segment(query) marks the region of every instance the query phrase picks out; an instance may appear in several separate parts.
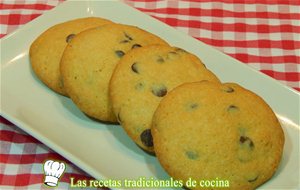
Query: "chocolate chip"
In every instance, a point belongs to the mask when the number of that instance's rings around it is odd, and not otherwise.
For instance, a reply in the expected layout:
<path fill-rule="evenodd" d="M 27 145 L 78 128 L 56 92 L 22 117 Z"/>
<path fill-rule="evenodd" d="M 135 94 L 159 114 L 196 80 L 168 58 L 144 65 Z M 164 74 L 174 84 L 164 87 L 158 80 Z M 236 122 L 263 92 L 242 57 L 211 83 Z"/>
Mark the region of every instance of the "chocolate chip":
<path fill-rule="evenodd" d="M 247 137 L 241 136 L 239 141 L 242 143 L 243 143 L 249 138 Z"/>
<path fill-rule="evenodd" d="M 185 154 L 190 160 L 197 160 L 199 157 L 198 153 L 194 151 L 186 151 Z"/>
<path fill-rule="evenodd" d="M 237 153 L 238 153 L 237 157 L 240 162 L 245 163 L 250 161 L 253 160 L 255 151 L 253 151 L 255 147 L 253 141 L 248 137 L 249 136 L 241 135 L 239 139 L 239 148 Z M 250 175 L 253 177 L 249 177 L 246 179 L 250 178 L 253 179 L 255 175 Z"/>
<path fill-rule="evenodd" d="M 239 110 L 239 108 L 238 107 L 234 105 L 230 105 L 227 109 L 228 112 L 235 112 Z"/>
<path fill-rule="evenodd" d="M 139 44 L 134 44 L 131 49 L 133 49 L 141 47 L 143 47 Z"/>
<path fill-rule="evenodd" d="M 189 102 L 185 104 L 184 107 L 187 112 L 192 112 L 196 110 L 199 106 L 199 104 L 194 102 Z"/>
<path fill-rule="evenodd" d="M 156 61 L 159 63 L 161 63 L 165 62 L 164 58 L 160 56 L 159 56 Z"/>
<path fill-rule="evenodd" d="M 234 92 L 234 89 L 233 88 L 228 86 L 224 86 L 223 88 L 223 92 L 224 91 L 228 93 L 230 93 Z"/>
<path fill-rule="evenodd" d="M 174 54 L 174 55 L 178 53 L 174 51 L 170 51 L 169 54 Z"/>
<path fill-rule="evenodd" d="M 124 32 L 125 37 L 129 40 L 132 41 L 133 39 L 131 36 Z"/>
<path fill-rule="evenodd" d="M 130 41 L 128 40 L 124 40 L 120 41 L 120 43 L 128 43 Z"/>
<path fill-rule="evenodd" d="M 198 106 L 198 104 L 196 103 L 194 103 L 190 105 L 191 110 L 192 109 L 196 109 Z"/>
<path fill-rule="evenodd" d="M 66 37 L 66 42 L 69 43 L 75 36 L 75 34 L 71 34 Z"/>
<path fill-rule="evenodd" d="M 167 93 L 167 87 L 164 85 L 156 85 L 158 86 L 154 86 L 152 89 L 152 92 L 155 96 L 162 97 L 166 95 Z"/>
<path fill-rule="evenodd" d="M 153 145 L 153 139 L 151 134 L 151 130 L 149 129 L 144 130 L 141 134 L 140 137 L 140 138 L 143 144 L 144 145 L 148 147 L 152 147 Z"/>
<path fill-rule="evenodd" d="M 134 62 L 131 67 L 132 71 L 136 73 L 139 73 L 138 68 L 137 62 Z"/>
<path fill-rule="evenodd" d="M 240 139 L 239 140 L 242 145 L 247 147 L 251 150 L 255 149 L 254 148 L 254 143 L 253 142 L 249 137 L 245 136 L 240 136 Z"/>
<path fill-rule="evenodd" d="M 126 54 L 124 52 L 120 50 L 116 50 L 115 53 L 120 59 L 122 57 Z"/>
<path fill-rule="evenodd" d="M 256 178 L 248 179 L 248 182 L 253 183 L 251 182 L 255 182 L 258 178 L 258 176 L 254 177 Z"/>

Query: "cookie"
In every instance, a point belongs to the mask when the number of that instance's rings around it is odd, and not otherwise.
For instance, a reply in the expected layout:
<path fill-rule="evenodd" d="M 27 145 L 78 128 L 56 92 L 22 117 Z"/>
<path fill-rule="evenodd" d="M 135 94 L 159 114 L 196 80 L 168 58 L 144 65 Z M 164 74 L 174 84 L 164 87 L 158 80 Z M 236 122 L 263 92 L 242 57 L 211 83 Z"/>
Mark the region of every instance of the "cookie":
<path fill-rule="evenodd" d="M 56 92 L 66 96 L 61 79 L 59 67 L 60 60 L 64 50 L 67 45 L 72 39 L 76 34 L 87 29 L 99 26 L 113 22 L 105 19 L 93 17 L 87 17 L 73 20 L 58 24 L 48 29 L 39 36 L 32 44 L 29 52 L 31 65 L 34 72 L 41 81 L 47 86 Z"/>
<path fill-rule="evenodd" d="M 213 73 L 206 69 L 203 63 L 194 55 L 179 48 L 160 45 L 154 45 L 133 50 L 123 57 L 113 73 L 110 84 L 110 95 L 114 113 L 118 118 L 122 126 L 135 143 L 148 152 L 153 152 L 153 144 L 150 130 L 152 118 L 154 112 L 162 98 L 166 96 L 170 90 L 183 83 L 204 80 L 219 81 Z"/>
<path fill-rule="evenodd" d="M 118 62 L 129 50 L 152 44 L 163 44 L 168 45 L 165 41 L 154 35 L 137 27 L 133 26 L 118 24 L 112 24 L 85 31 L 75 36 L 65 49 L 61 63 L 61 73 L 63 78 L 64 86 L 68 94 L 81 111 L 91 117 L 102 121 L 113 122 L 117 121 L 115 116 L 112 111 L 108 91 L 110 79 L 114 69 Z"/>
<path fill-rule="evenodd" d="M 280 162 L 282 156 L 284 143 L 284 134 L 279 122 L 272 110 L 264 100 L 252 92 L 236 84 L 232 83 L 219 84 L 210 82 L 196 82 L 182 85 L 176 88 L 167 95 L 160 103 L 153 117 L 153 124 L 151 130 L 153 136 L 154 148 L 158 159 L 162 166 L 172 177 L 186 181 L 190 178 L 198 181 L 203 180 L 223 180 L 224 184 L 228 181 L 229 187 L 225 189 L 254 189 L 272 177 L 276 170 Z M 198 187 L 191 189 L 206 189 L 198 184 Z M 211 187 L 207 189 L 215 189 Z"/>

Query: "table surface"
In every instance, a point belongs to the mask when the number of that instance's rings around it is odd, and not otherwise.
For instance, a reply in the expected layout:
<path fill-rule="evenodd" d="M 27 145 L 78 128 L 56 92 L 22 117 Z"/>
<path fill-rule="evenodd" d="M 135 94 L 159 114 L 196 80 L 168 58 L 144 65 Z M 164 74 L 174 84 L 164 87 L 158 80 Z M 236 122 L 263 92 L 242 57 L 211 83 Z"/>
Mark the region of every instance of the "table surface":
<path fill-rule="evenodd" d="M 263 3 L 259 0 L 237 1 L 205 0 L 199 1 L 195 0 L 191 1 L 143 0 L 126 0 L 125 3 L 199 40 L 252 67 L 294 89 L 300 92 L 300 4 L 298 0 L 274 0 Z M 59 188 L 65 189 L 70 188 L 70 177 L 77 179 L 91 179 L 90 176 L 40 142 L 6 120 L 0 116 L 0 188 L 41 189 L 46 188 L 43 184 L 44 174 L 42 169 L 44 161 L 49 158 L 64 161 L 68 166 L 59 184 Z M 17 29 L 63 2 L 62 0 L 5 0 L 0 2 L 0 14 L 1 38 Z"/>

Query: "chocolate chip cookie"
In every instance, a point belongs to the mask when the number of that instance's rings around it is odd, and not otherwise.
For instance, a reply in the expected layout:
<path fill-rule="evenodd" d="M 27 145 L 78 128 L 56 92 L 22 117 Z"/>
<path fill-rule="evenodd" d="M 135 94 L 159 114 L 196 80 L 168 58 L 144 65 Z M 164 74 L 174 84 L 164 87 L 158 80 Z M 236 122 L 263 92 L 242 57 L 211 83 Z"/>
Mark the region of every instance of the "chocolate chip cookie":
<path fill-rule="evenodd" d="M 89 116 L 102 121 L 113 122 L 117 121 L 115 116 L 112 111 L 108 92 L 109 82 L 113 71 L 118 62 L 129 50 L 152 44 L 167 44 L 166 42 L 157 36 L 134 26 L 118 24 L 109 24 L 104 26 L 93 29 L 87 30 L 75 36 L 68 45 L 65 50 L 60 65 L 64 86 L 68 94 L 73 101 L 79 108 L 82 111 Z"/>
<path fill-rule="evenodd" d="M 167 95 L 160 103 L 153 117 L 153 124 L 151 130 L 153 137 L 154 148 L 157 156 L 162 166 L 172 177 L 185 181 L 189 178 L 197 180 L 206 180 L 217 179 L 228 180 L 229 184 L 229 189 L 254 189 L 272 177 L 278 167 L 282 156 L 284 143 L 284 134 L 279 122 L 272 110 L 264 100 L 252 92 L 234 83 L 219 84 L 205 81 L 203 82 L 187 83 L 176 88 Z M 199 185 L 194 189 L 204 189 Z"/>
<path fill-rule="evenodd" d="M 205 67 L 203 63 L 194 55 L 179 48 L 161 45 L 153 45 L 132 50 L 121 59 L 120 62 L 115 69 L 110 82 L 110 95 L 114 112 L 122 126 L 135 143 L 148 152 L 153 152 L 153 143 L 150 129 L 153 114 L 162 98 L 166 96 L 170 90 L 179 85 L 186 82 L 200 81 L 202 80 L 219 81 L 215 75 L 207 69 Z"/>
<path fill-rule="evenodd" d="M 99 26 L 113 22 L 105 19 L 94 17 L 87 17 L 73 20 L 58 24 L 48 29 L 39 36 L 32 44 L 29 52 L 31 65 L 34 72 L 41 81 L 47 86 L 56 92 L 66 96 L 63 86 L 60 74 L 59 64 L 64 50 L 67 45 L 72 39 L 76 34 L 87 29 Z"/>

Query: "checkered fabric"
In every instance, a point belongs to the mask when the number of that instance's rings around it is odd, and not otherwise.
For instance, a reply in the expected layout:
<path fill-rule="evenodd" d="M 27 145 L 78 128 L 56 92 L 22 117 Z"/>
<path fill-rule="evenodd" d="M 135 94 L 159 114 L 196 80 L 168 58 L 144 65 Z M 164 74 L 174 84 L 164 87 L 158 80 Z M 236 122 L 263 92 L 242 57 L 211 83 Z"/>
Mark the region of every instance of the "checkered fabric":
<path fill-rule="evenodd" d="M 241 1 L 243 0 L 232 1 L 204 0 L 200 1 L 195 0 L 191 1 L 146 1 L 126 1 L 127 3 L 149 15 L 188 34 L 201 41 L 216 48 L 228 55 L 237 59 L 272 77 L 290 87 L 300 91 L 300 1 L 287 1 L 273 0 L 266 4 L 266 1 L 255 0 Z"/>
<path fill-rule="evenodd" d="M 40 142 L 6 120 L 2 117 L 0 117 L 0 189 L 12 188 L 21 189 L 42 189 L 46 187 L 42 185 L 44 180 L 43 165 L 44 161 L 49 159 L 62 161 L 67 164 L 66 171 L 60 180 L 59 188 L 67 189 L 69 188 L 70 178 L 86 180 L 93 179 L 87 174 L 67 160 Z"/>
<path fill-rule="evenodd" d="M 241 0 L 230 1 L 226 0 L 153 0 L 124 0 L 125 3 L 171 26 L 188 34 L 201 41 L 218 49 L 228 55 L 233 57 L 296 90 L 300 92 L 300 1 L 294 0 L 274 0 L 270 1 L 250 0 L 245 1 Z M 69 188 L 71 175 L 76 179 L 88 179 L 92 178 L 71 163 L 5 119 L 0 116 L 0 189 L 10 188 L 23 189 L 43 189 L 43 162 L 47 159 L 54 159 L 61 160 L 67 163 L 67 170 L 60 182 L 59 188 L 65 189 Z M 1 38 L 47 11 L 60 4 L 63 0 L 1 0 L 0 5 L 0 16 Z"/>

